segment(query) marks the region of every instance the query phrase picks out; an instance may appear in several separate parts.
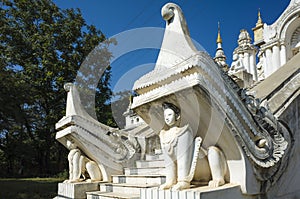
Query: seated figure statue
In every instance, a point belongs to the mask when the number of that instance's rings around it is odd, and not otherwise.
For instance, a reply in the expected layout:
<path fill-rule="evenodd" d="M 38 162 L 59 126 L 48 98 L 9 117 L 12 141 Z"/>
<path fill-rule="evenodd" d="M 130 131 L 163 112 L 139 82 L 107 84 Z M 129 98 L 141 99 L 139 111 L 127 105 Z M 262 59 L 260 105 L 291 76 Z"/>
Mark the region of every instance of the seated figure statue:
<path fill-rule="evenodd" d="M 198 161 L 206 161 L 210 165 L 204 169 L 208 170 L 200 173 L 208 174 L 209 178 L 213 177 L 209 182 L 209 187 L 217 187 L 225 184 L 225 176 L 227 167 L 225 158 L 222 152 L 219 148 L 212 146 L 207 149 L 207 156 L 199 158 L 196 152 L 195 138 L 189 124 L 179 128 L 178 122 L 180 118 L 180 109 L 176 106 L 170 103 L 165 102 L 163 104 L 165 127 L 161 130 L 159 134 L 165 161 L 166 173 L 166 182 L 160 186 L 160 189 L 182 190 L 190 187 L 190 183 L 194 175 L 197 160 Z M 201 142 L 201 138 L 197 139 Z"/>
<path fill-rule="evenodd" d="M 245 68 L 241 58 L 240 59 L 238 54 L 233 54 L 233 60 L 230 68 L 228 72 L 229 74 L 233 74 L 241 70 L 245 70 Z"/>
<path fill-rule="evenodd" d="M 88 182 L 100 181 L 102 177 L 101 172 L 96 162 L 93 161 L 88 158 L 84 155 L 82 153 L 78 148 L 75 143 L 69 140 L 67 140 L 67 146 L 70 151 L 68 155 L 69 169 L 69 179 L 64 182 L 67 183 L 71 183 L 78 182 L 86 180 L 85 172 L 87 172 L 90 178 L 91 179 L 87 179 Z"/>

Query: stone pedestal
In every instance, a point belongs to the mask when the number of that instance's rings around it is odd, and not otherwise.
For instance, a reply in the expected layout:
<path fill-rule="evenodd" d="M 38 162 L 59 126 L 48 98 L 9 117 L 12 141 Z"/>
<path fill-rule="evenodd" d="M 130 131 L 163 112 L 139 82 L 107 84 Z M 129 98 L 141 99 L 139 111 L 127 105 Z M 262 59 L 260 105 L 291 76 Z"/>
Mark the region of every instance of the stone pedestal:
<path fill-rule="evenodd" d="M 86 192 L 97 191 L 99 191 L 99 182 L 94 182 L 90 183 L 86 182 L 80 182 L 78 183 L 59 183 L 58 186 L 58 196 L 54 199 L 84 199 L 88 196 L 86 196 Z"/>

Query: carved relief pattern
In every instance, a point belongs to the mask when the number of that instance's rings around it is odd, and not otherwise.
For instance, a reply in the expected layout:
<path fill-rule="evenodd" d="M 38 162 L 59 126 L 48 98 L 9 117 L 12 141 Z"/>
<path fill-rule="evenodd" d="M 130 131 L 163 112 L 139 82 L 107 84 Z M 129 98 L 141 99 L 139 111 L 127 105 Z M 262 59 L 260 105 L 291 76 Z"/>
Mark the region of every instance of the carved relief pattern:
<path fill-rule="evenodd" d="M 291 41 L 290 41 L 293 55 L 295 55 L 299 52 L 300 44 L 300 27 L 298 27 L 293 33 L 291 37 Z"/>
<path fill-rule="evenodd" d="M 224 109 L 223 110 L 227 116 L 226 122 L 232 129 L 233 134 L 235 135 L 236 139 L 241 145 L 246 154 L 254 164 L 255 172 L 256 175 L 259 180 L 264 181 L 269 185 L 280 177 L 286 166 L 285 161 L 288 157 L 289 151 L 292 146 L 292 138 L 289 131 L 278 121 L 276 119 L 268 109 L 267 106 L 263 106 L 259 101 L 252 96 L 247 95 L 245 91 L 239 92 L 239 98 L 243 100 L 243 104 L 240 103 L 240 100 L 235 97 L 238 89 L 233 80 L 223 73 L 223 79 L 217 78 L 220 73 L 215 73 L 216 71 L 211 70 L 213 67 L 201 67 L 202 66 L 207 66 L 211 65 L 210 60 L 202 58 L 203 64 L 199 65 L 203 70 L 211 79 L 204 78 L 205 75 L 201 76 L 203 83 L 202 85 L 208 90 L 215 99 L 218 104 L 219 108 Z M 243 120 L 251 130 L 253 134 L 257 139 L 255 140 L 252 139 L 239 118 Z M 219 88 L 224 87 L 223 83 L 234 89 L 226 89 L 225 93 L 223 89 L 218 89 L 214 86 L 216 82 Z"/>

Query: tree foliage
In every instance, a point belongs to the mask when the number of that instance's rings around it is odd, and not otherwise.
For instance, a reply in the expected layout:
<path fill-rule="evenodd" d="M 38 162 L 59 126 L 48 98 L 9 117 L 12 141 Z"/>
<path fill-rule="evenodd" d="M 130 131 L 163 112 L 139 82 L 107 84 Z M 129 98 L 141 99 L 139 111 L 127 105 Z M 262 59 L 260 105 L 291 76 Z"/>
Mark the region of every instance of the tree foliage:
<path fill-rule="evenodd" d="M 63 85 L 68 82 L 74 82 L 78 71 L 88 54 L 101 42 L 105 40 L 105 36 L 92 25 L 87 25 L 81 14 L 80 10 L 70 9 L 61 9 L 49 0 L 35 0 L 30 2 L 23 0 L 2 0 L 0 10 L 0 160 L 1 174 L 10 176 L 23 174 L 28 176 L 39 175 L 51 175 L 65 168 L 66 162 L 66 149 L 55 140 L 55 123 L 64 116 L 66 93 L 63 89 Z M 96 94 L 99 99 L 98 105 L 104 106 L 99 108 L 102 122 L 112 122 L 111 116 L 104 114 L 110 111 L 107 102 L 112 94 L 109 88 L 110 66 L 102 70 L 103 75 L 96 85 Z M 110 55 L 107 51 L 105 59 L 110 59 Z M 102 45 L 102 50 L 107 50 L 107 45 Z"/>

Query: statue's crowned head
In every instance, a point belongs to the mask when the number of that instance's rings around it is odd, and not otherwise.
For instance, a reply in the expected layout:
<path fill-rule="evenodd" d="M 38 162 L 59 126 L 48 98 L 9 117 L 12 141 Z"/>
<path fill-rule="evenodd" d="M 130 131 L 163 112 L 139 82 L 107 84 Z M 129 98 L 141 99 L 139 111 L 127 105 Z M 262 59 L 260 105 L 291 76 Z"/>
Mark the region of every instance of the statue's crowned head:
<path fill-rule="evenodd" d="M 180 109 L 178 107 L 171 103 L 166 102 L 165 101 L 162 105 L 164 112 L 164 117 L 165 123 L 169 126 L 173 126 L 180 117 Z"/>

